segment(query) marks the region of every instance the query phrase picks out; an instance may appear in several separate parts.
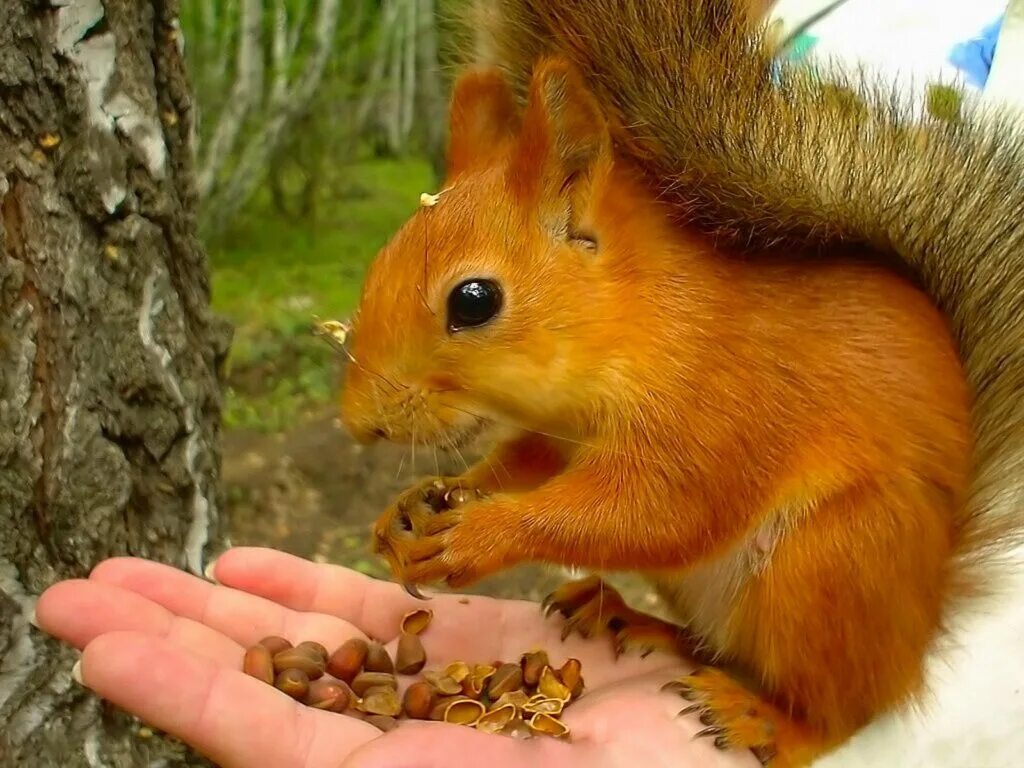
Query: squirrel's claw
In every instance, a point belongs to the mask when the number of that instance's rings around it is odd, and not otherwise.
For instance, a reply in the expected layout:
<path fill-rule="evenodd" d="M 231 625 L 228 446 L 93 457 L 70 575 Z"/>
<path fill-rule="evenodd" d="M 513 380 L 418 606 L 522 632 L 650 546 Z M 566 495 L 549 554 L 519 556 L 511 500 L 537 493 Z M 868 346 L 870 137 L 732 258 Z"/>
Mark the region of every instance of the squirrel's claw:
<path fill-rule="evenodd" d="M 404 591 L 414 598 L 425 601 L 431 599 L 420 592 L 419 588 L 415 585 L 404 581 L 402 584 Z"/>
<path fill-rule="evenodd" d="M 783 744 L 794 738 L 798 741 L 807 740 L 807 735 L 792 727 L 786 716 L 756 694 L 749 691 L 720 669 L 709 667 L 699 667 L 692 672 L 665 684 L 661 690 L 674 692 L 691 703 L 677 713 L 679 717 L 695 717 L 703 727 L 694 734 L 695 739 L 709 738 L 719 750 L 746 749 L 751 751 L 763 765 L 771 765 L 778 753 L 781 739 Z"/>

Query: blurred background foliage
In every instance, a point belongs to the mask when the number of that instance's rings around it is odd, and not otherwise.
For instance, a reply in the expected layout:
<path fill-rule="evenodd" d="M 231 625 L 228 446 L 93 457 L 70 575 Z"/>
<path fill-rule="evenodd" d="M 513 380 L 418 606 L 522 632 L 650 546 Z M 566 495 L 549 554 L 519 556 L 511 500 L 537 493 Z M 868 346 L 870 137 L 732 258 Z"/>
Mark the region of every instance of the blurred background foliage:
<path fill-rule="evenodd" d="M 328 348 L 309 336 L 311 316 L 344 318 L 354 307 L 366 265 L 415 206 L 420 193 L 435 188 L 443 160 L 450 69 L 444 57 L 451 48 L 451 8 L 442 0 L 184 0 L 182 18 L 186 54 L 195 90 L 197 166 L 202 232 L 211 257 L 215 309 L 235 323 L 236 335 L 230 362 L 226 425 L 274 432 L 322 410 L 336 386 L 336 365 Z"/>

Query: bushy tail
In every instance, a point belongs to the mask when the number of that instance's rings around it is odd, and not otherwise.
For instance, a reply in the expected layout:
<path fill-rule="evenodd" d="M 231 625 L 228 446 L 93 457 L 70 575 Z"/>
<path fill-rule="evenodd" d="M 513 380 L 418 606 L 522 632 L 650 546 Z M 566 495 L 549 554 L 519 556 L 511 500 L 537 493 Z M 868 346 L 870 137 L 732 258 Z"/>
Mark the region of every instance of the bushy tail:
<path fill-rule="evenodd" d="M 868 244 L 883 257 L 910 267 L 950 320 L 975 394 L 975 475 L 963 521 L 961 576 L 979 577 L 972 565 L 991 566 L 1024 532 L 1024 137 L 1006 118 L 984 122 L 968 113 L 955 120 L 916 120 L 885 87 L 855 78 L 824 88 L 792 73 L 779 76 L 751 20 L 727 0 L 484 0 L 468 24 L 476 38 L 471 50 L 478 64 L 500 64 L 522 93 L 533 64 L 541 53 L 558 53 L 572 60 L 587 77 L 616 125 L 619 150 L 635 158 L 683 215 L 722 234 L 764 240 L 794 240 L 824 246 L 839 242 Z M 976 581 L 993 581 L 988 571 Z"/>

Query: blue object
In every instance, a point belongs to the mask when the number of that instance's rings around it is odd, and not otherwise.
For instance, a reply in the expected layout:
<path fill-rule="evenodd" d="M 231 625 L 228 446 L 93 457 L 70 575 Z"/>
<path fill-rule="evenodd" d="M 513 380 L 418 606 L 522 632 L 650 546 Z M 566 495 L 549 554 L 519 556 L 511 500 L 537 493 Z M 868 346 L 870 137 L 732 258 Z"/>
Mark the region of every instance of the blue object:
<path fill-rule="evenodd" d="M 818 41 L 817 37 L 806 32 L 799 35 L 790 45 L 785 54 L 786 58 L 791 61 L 798 61 L 806 57 L 814 47 Z"/>
<path fill-rule="evenodd" d="M 1001 15 L 998 20 L 984 29 L 978 36 L 954 46 L 949 55 L 949 62 L 963 72 L 968 82 L 978 88 L 984 88 L 989 75 L 1003 20 Z"/>

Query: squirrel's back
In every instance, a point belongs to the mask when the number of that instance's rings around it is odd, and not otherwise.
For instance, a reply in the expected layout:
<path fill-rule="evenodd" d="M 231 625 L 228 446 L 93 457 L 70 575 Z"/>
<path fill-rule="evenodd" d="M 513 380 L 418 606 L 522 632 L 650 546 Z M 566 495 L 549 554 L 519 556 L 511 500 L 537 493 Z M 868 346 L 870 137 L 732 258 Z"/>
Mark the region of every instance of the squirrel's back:
<path fill-rule="evenodd" d="M 972 388 L 974 445 L 971 491 L 966 503 L 960 570 L 965 582 L 995 587 L 997 565 L 1024 531 L 1024 250 L 1024 133 L 1007 118 L 964 111 L 957 121 L 916 120 L 884 86 L 855 79 L 822 86 L 777 66 L 743 4 L 709 0 L 500 0 L 480 4 L 470 26 L 477 43 L 465 47 L 478 62 L 500 66 L 522 94 L 537 57 L 551 52 L 569 58 L 584 75 L 616 127 L 618 150 L 638 163 L 685 220 L 739 244 L 784 241 L 830 248 L 860 243 L 900 269 L 909 268 L 948 319 Z"/>

